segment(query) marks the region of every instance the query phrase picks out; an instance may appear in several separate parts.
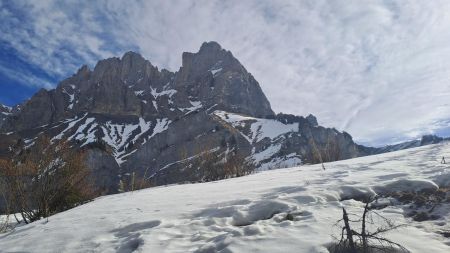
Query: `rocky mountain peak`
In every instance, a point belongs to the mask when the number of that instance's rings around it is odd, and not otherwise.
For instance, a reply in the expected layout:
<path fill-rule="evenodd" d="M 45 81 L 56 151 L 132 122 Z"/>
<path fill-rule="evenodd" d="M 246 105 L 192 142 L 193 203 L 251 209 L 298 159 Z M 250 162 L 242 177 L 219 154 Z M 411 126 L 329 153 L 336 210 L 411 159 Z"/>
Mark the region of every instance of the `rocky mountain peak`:
<path fill-rule="evenodd" d="M 117 83 L 117 81 L 122 81 L 125 85 L 129 85 L 145 78 L 153 78 L 161 74 L 157 67 L 154 66 L 147 60 L 139 54 L 135 52 L 129 51 L 124 54 L 121 58 L 114 57 L 99 61 L 94 68 L 92 75 L 92 82 L 111 83 Z M 167 71 L 162 74 L 168 74 Z"/>
<path fill-rule="evenodd" d="M 145 61 L 145 59 L 140 54 L 133 51 L 128 51 L 122 56 L 121 60 L 124 61 Z"/>
<path fill-rule="evenodd" d="M 78 76 L 82 76 L 87 75 L 91 73 L 91 71 L 87 65 L 82 65 L 77 71 L 75 75 Z"/>
<path fill-rule="evenodd" d="M 68 117 L 72 117 L 85 113 L 93 113 L 119 116 L 136 116 L 148 119 L 163 115 L 170 119 L 180 118 L 188 112 L 195 110 L 205 110 L 213 107 L 217 109 L 260 117 L 274 114 L 268 101 L 257 82 L 253 77 L 230 52 L 224 49 L 216 42 L 204 42 L 197 53 L 183 53 L 183 65 L 177 73 L 159 69 L 139 54 L 131 51 L 127 52 L 121 57 L 113 57 L 99 61 L 91 71 L 88 66 L 84 65 L 71 77 L 64 80 L 53 90 L 41 90 L 23 105 L 23 109 L 8 120 L 7 128 L 21 130 L 58 122 Z"/>
<path fill-rule="evenodd" d="M 98 61 L 94 68 L 93 73 L 93 81 L 95 82 L 102 81 L 102 79 L 107 79 L 111 80 L 111 78 L 117 78 L 120 73 L 120 68 L 121 62 L 120 58 L 116 57 L 111 57 L 113 58 L 110 58 Z"/>
<path fill-rule="evenodd" d="M 143 58 L 140 54 L 130 51 L 124 54 L 121 59 L 121 67 L 122 75 L 124 76 L 132 74 L 138 74 L 139 71 L 144 71 L 146 67 L 148 67 L 153 68 L 154 66 L 147 60 Z"/>
<path fill-rule="evenodd" d="M 230 52 L 224 49 L 216 42 L 204 42 L 197 53 L 184 52 L 182 56 L 182 67 L 180 72 L 183 74 L 189 73 L 194 74 L 200 74 L 211 69 L 218 68 L 226 66 L 235 65 L 239 65 L 241 68 L 240 64 L 233 56 Z"/>
<path fill-rule="evenodd" d="M 221 45 L 215 41 L 210 41 L 208 42 L 203 42 L 200 48 L 199 52 L 207 53 L 211 53 L 215 51 L 221 51 L 222 49 Z"/>
<path fill-rule="evenodd" d="M 229 51 L 225 50 L 216 42 L 204 42 L 197 53 L 183 53 L 183 64 L 176 76 L 174 87 L 187 90 L 188 95 L 197 97 L 208 107 L 216 106 L 214 108 L 231 112 L 242 113 L 253 116 L 262 117 L 274 115 L 269 102 L 262 91 L 258 83 L 254 78 Z"/>
<path fill-rule="evenodd" d="M 318 126 L 318 122 L 316 117 L 314 115 L 310 114 L 306 117 L 306 121 L 307 119 L 309 123 L 313 126 Z"/>

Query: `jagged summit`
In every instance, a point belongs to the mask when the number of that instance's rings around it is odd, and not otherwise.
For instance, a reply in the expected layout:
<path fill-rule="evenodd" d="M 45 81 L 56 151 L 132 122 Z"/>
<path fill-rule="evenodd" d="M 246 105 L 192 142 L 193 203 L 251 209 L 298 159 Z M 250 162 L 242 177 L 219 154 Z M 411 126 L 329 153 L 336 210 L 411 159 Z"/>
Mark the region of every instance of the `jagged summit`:
<path fill-rule="evenodd" d="M 222 54 L 222 55 L 227 52 L 229 52 L 222 48 L 220 44 L 214 41 L 209 41 L 211 42 L 204 42 L 197 53 L 187 52 L 183 52 L 182 57 L 182 66 L 185 66 L 184 62 L 189 60 L 189 59 L 195 55 L 205 55 L 214 56 L 218 54 Z"/>
<path fill-rule="evenodd" d="M 90 73 L 91 71 L 87 65 L 83 65 L 77 70 L 76 74 L 73 75 L 82 75 Z"/>
<path fill-rule="evenodd" d="M 234 64 L 241 65 L 233 56 L 230 51 L 223 49 L 217 42 L 211 41 L 213 42 L 204 42 L 197 53 L 187 52 L 183 52 L 182 57 L 182 70 L 186 70 L 186 69 L 191 67 L 191 65 L 196 65 L 200 69 L 207 69 L 212 67 L 220 61 L 229 64 Z"/>
<path fill-rule="evenodd" d="M 229 51 L 222 49 L 220 45 L 216 42 L 205 42 L 197 53 L 183 53 L 183 58 L 182 65 L 175 78 L 174 83 L 175 87 L 184 89 L 188 92 L 190 96 L 196 96 L 208 106 L 215 106 L 216 109 L 247 114 L 252 116 L 263 117 L 274 115 L 269 102 L 260 87 L 258 83 L 254 78 Z"/>
<path fill-rule="evenodd" d="M 136 116 L 148 119 L 160 115 L 167 115 L 172 119 L 183 115 L 196 107 L 205 109 L 213 107 L 227 111 L 247 114 L 251 116 L 263 117 L 274 114 L 267 99 L 256 81 L 230 52 L 225 50 L 216 42 L 209 42 L 203 44 L 197 53 L 183 53 L 183 65 L 178 72 L 174 73 L 166 70 L 160 70 L 139 54 L 131 51 L 127 52 L 120 58 L 116 57 L 100 60 L 91 71 L 85 64 L 71 77 L 60 82 L 56 89 L 48 91 L 42 89 L 37 93 L 25 104 L 23 109 L 17 116 L 7 120 L 4 127 L 10 130 L 23 130 L 40 126 L 53 124 L 68 117 L 72 117 L 81 113 L 96 113 L 112 115 Z"/>
<path fill-rule="evenodd" d="M 200 48 L 199 52 L 207 50 L 215 51 L 219 51 L 223 49 L 222 48 L 220 44 L 218 42 L 214 41 L 211 41 L 207 42 L 203 42 Z"/>
<path fill-rule="evenodd" d="M 121 59 L 122 61 L 127 58 L 130 59 L 144 59 L 141 54 L 138 53 L 133 51 L 129 51 L 125 52 Z"/>

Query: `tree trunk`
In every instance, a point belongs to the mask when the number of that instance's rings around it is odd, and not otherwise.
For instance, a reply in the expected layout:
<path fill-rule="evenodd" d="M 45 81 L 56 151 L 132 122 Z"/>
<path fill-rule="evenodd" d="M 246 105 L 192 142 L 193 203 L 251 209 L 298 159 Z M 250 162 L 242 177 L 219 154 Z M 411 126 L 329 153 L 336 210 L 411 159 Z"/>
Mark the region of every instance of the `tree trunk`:
<path fill-rule="evenodd" d="M 343 208 L 343 218 L 345 226 L 346 233 L 347 235 L 347 239 L 349 243 L 350 251 L 349 253 L 357 253 L 356 250 L 356 248 L 353 239 L 353 233 L 351 228 L 350 227 L 349 222 L 348 215 L 345 208 Z"/>
<path fill-rule="evenodd" d="M 364 209 L 362 220 L 362 226 L 361 233 L 363 248 L 363 253 L 368 253 L 367 235 L 366 234 L 366 217 L 368 212 L 368 208 L 369 202 L 367 202 Z"/>

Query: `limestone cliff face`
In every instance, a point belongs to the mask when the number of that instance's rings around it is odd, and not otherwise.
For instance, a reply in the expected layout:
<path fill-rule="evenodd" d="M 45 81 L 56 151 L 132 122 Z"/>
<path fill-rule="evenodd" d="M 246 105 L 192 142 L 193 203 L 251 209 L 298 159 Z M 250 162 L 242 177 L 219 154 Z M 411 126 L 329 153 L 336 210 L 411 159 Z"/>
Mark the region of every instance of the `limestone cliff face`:
<path fill-rule="evenodd" d="M 210 107 L 214 106 L 215 109 L 247 114 L 248 115 L 259 117 L 274 115 L 269 102 L 262 91 L 258 83 L 253 77 L 240 63 L 237 59 L 233 57 L 232 53 L 221 48 L 219 44 L 215 42 L 209 42 L 202 45 L 198 53 L 183 53 L 182 66 L 176 76 L 175 81 L 175 87 L 181 88 L 190 96 L 197 97 L 206 107 Z"/>
<path fill-rule="evenodd" d="M 202 108 L 213 108 L 263 117 L 274 114 L 267 99 L 256 81 L 230 52 L 223 49 L 215 42 L 203 43 L 198 53 L 183 53 L 183 65 L 178 72 L 174 73 L 164 70 L 160 70 L 135 52 L 126 52 L 122 58 L 111 58 L 99 61 L 92 71 L 86 66 L 81 67 L 75 75 L 62 81 L 54 90 L 47 91 L 43 89 L 38 92 L 29 100 L 25 103 L 21 111 L 8 119 L 4 126 L 4 130 L 23 130 L 33 128 L 47 124 L 53 124 L 66 118 L 85 112 L 103 114 L 115 116 L 134 116 L 150 118 L 162 115 L 173 118 L 182 116 L 190 108 L 202 105 Z"/>
<path fill-rule="evenodd" d="M 96 183 L 108 192 L 115 192 L 119 178 L 136 173 L 151 179 L 153 183 L 162 184 L 202 179 L 195 161 L 201 154 L 210 153 L 222 161 L 227 160 L 231 155 L 245 158 L 246 162 L 261 170 L 349 158 L 368 154 L 372 151 L 355 144 L 349 134 L 319 126 L 316 118 L 312 115 L 305 117 L 281 114 L 275 115 L 259 84 L 234 56 L 215 42 L 203 43 L 198 53 L 182 53 L 182 67 L 176 72 L 161 70 L 137 53 L 127 52 L 120 58 L 111 58 L 99 61 L 93 69 L 83 66 L 72 76 L 64 80 L 53 90 L 40 90 L 26 102 L 14 108 L 0 107 L 0 155 L 7 157 L 10 145 L 31 146 L 38 135 L 45 134 L 54 140 L 70 141 L 74 147 L 87 150 L 87 163 L 94 173 Z"/>

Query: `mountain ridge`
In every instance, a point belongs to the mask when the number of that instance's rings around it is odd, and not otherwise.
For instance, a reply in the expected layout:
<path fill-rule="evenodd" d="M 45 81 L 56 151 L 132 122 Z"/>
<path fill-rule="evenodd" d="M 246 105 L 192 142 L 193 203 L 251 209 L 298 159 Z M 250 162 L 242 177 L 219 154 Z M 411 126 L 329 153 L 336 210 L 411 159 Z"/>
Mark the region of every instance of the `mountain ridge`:
<path fill-rule="evenodd" d="M 257 81 L 233 55 L 230 51 L 224 49 L 216 42 L 204 42 L 197 53 L 182 53 L 182 64 L 178 71 L 172 72 L 156 67 L 138 53 L 126 52 L 121 58 L 116 57 L 100 60 L 91 71 L 85 64 L 72 76 L 60 82 L 56 88 L 49 91 L 42 89 L 21 105 L 9 110 L 0 121 L 0 156 L 8 158 L 12 146 L 31 147 L 39 135 L 47 135 L 54 141 L 69 141 L 73 147 L 86 150 L 88 166 L 93 170 L 97 185 L 109 192 L 116 192 L 120 180 L 135 174 L 157 185 L 189 181 L 203 181 L 212 168 L 202 160 L 204 155 L 211 153 L 217 159 L 211 163 L 218 164 L 239 158 L 257 170 L 263 170 L 309 163 L 317 163 L 350 158 L 377 153 L 378 149 L 369 148 L 356 144 L 348 133 L 320 126 L 313 114 L 306 117 L 283 114 L 275 114 Z"/>

